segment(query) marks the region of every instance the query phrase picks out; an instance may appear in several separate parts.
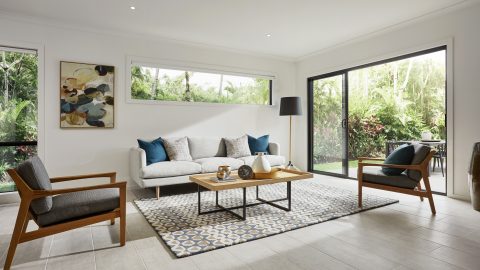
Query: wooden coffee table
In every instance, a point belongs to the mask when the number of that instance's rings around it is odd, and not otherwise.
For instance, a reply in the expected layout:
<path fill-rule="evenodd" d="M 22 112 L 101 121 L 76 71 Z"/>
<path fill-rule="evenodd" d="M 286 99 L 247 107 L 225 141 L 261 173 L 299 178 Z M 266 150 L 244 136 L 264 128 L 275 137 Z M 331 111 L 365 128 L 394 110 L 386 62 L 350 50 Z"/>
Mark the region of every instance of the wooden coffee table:
<path fill-rule="evenodd" d="M 313 178 L 313 174 L 305 172 L 283 169 L 277 173 L 274 179 L 266 179 L 256 180 L 258 179 L 246 180 L 240 179 L 234 171 L 231 176 L 236 181 L 226 182 L 215 182 L 216 175 L 215 173 L 194 175 L 190 176 L 190 180 L 198 185 L 198 214 L 201 215 L 224 211 L 228 212 L 242 220 L 246 220 L 246 208 L 249 207 L 261 204 L 267 204 L 285 211 L 291 211 L 291 181 Z M 279 183 L 283 183 L 285 181 L 287 185 L 287 193 L 286 198 L 282 198 L 273 200 L 266 200 L 259 197 L 259 186 Z M 224 207 L 218 203 L 219 191 L 234 189 L 239 189 L 241 188 L 243 192 L 243 204 L 239 206 L 229 207 Z M 211 191 L 215 191 L 215 204 L 218 209 L 201 212 L 201 187 Z M 256 203 L 247 204 L 246 199 L 246 187 L 256 187 Z M 288 206 L 286 207 L 276 204 L 275 202 L 288 200 Z M 242 215 L 241 215 L 231 210 L 242 209 Z"/>

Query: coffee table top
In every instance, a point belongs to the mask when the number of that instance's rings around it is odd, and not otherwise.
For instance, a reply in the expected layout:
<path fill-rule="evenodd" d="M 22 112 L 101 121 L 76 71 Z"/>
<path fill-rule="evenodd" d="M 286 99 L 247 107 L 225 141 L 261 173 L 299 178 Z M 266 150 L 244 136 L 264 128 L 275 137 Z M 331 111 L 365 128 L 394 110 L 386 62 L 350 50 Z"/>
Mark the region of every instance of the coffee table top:
<path fill-rule="evenodd" d="M 204 174 L 193 175 L 189 177 L 190 181 L 194 182 L 203 187 L 213 191 L 232 189 L 272 184 L 292 181 L 313 178 L 313 174 L 311 173 L 291 170 L 281 169 L 281 171 L 277 172 L 275 178 L 271 179 L 260 179 L 244 180 L 239 177 L 236 172 L 232 172 L 231 177 L 235 179 L 235 181 L 223 182 L 215 182 L 216 177 L 216 173 L 212 173 Z"/>

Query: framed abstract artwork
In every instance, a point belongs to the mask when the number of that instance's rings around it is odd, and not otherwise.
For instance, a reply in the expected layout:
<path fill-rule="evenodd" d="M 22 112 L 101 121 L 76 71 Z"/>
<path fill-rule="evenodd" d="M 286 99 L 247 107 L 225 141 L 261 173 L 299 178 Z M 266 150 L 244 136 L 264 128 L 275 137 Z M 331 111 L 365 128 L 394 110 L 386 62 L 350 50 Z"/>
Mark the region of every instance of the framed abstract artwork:
<path fill-rule="evenodd" d="M 114 128 L 114 66 L 92 64 L 69 62 L 61 61 L 60 66 L 60 128 Z"/>

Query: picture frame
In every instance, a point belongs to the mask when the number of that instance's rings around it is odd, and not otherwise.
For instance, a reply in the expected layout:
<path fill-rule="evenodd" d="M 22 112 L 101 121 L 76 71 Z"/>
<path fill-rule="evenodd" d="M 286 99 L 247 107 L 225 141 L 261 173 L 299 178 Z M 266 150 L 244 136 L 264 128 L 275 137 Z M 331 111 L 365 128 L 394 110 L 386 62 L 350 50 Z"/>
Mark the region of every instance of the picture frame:
<path fill-rule="evenodd" d="M 59 87 L 60 101 L 60 128 L 64 129 L 75 128 L 114 128 L 114 118 L 115 67 L 110 65 L 95 64 L 64 61 L 60 61 L 60 83 Z"/>

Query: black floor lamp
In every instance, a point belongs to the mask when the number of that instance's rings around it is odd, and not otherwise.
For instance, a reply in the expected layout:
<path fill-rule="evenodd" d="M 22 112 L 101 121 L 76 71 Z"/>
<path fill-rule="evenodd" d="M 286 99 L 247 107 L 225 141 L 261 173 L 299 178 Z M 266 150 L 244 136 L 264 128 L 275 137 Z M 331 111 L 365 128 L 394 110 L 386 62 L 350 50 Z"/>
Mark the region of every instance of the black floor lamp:
<path fill-rule="evenodd" d="M 286 167 L 287 169 L 291 169 L 298 170 L 298 168 L 293 165 L 291 156 L 292 154 L 292 116 L 298 115 L 302 115 L 301 102 L 301 101 L 300 97 L 283 97 L 281 98 L 280 109 L 280 116 L 290 116 L 289 141 L 289 161 L 287 166 Z"/>

